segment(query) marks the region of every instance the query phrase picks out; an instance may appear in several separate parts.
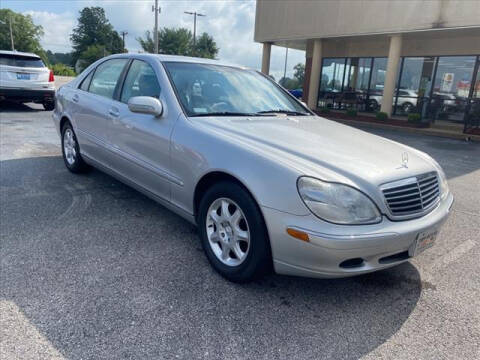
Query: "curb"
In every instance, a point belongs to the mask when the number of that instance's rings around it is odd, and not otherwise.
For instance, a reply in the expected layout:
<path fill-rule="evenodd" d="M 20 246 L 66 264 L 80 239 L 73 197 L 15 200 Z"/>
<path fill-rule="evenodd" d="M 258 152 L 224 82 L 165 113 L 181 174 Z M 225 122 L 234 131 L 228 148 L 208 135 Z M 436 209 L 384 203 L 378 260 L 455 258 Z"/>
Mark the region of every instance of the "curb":
<path fill-rule="evenodd" d="M 418 128 L 402 127 L 393 125 L 363 122 L 353 120 L 349 120 L 334 118 L 330 118 L 325 116 L 321 116 L 329 120 L 336 121 L 348 125 L 355 127 L 378 128 L 383 129 L 400 131 L 417 134 L 440 137 L 455 139 L 460 140 L 480 142 L 480 135 L 476 135 L 459 133 L 455 133 L 432 129 L 433 128 Z"/>

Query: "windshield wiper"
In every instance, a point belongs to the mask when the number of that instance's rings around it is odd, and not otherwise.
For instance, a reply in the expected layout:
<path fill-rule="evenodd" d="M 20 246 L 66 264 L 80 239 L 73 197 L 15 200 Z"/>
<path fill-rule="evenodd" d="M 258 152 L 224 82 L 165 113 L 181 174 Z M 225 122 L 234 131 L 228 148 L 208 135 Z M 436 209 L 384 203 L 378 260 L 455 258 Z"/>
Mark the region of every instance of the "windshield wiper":
<path fill-rule="evenodd" d="M 273 114 L 278 113 L 290 115 L 294 116 L 297 115 L 302 116 L 311 115 L 305 112 L 301 112 L 283 109 L 272 109 L 270 110 L 266 110 L 257 112 L 257 114 Z"/>
<path fill-rule="evenodd" d="M 224 111 L 222 112 L 214 112 L 200 113 L 192 115 L 190 116 L 193 117 L 199 117 L 218 116 L 267 116 L 260 113 L 256 113 L 238 112 L 234 112 Z"/>

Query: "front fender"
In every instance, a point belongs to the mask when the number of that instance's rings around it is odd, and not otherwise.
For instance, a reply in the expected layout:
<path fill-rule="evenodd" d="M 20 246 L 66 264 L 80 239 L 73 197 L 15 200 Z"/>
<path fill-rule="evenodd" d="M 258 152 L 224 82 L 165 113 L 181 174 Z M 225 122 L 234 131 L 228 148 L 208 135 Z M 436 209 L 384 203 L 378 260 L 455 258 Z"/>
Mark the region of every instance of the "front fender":
<path fill-rule="evenodd" d="M 171 164 L 172 174 L 179 179 L 181 184 L 173 184 L 171 198 L 173 203 L 189 213 L 194 214 L 194 194 L 196 186 L 202 177 L 211 172 L 222 172 L 234 177 L 244 185 L 251 193 L 260 206 L 272 208 L 295 215 L 306 215 L 310 213 L 299 197 L 296 186 L 299 173 L 293 169 L 257 151 L 250 145 L 239 141 L 223 134 L 220 136 L 213 131 L 197 126 L 181 116 L 173 132 L 171 140 Z"/>

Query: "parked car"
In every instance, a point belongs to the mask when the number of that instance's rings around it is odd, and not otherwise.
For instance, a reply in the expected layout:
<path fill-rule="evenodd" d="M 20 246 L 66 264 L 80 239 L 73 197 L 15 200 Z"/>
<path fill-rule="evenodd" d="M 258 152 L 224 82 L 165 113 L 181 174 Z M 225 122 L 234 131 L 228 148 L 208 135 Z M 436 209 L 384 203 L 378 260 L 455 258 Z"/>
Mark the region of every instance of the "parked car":
<path fill-rule="evenodd" d="M 403 112 L 407 114 L 416 111 L 418 94 L 416 91 L 408 89 L 400 89 L 398 98 L 397 103 L 397 107 L 401 108 Z M 380 92 L 380 95 L 369 95 L 369 105 L 370 109 L 375 110 L 373 111 L 380 109 L 381 104 L 383 96 Z"/>
<path fill-rule="evenodd" d="M 428 155 L 412 148 L 317 116 L 268 77 L 255 71 L 212 60 L 149 54 L 122 54 L 107 57 L 94 63 L 73 81 L 59 89 L 53 119 L 61 139 L 64 163 L 71 172 L 77 173 L 94 166 L 118 178 L 156 200 L 197 226 L 207 258 L 218 272 L 232 281 L 248 281 L 268 270 L 272 264 L 276 273 L 317 277 L 345 277 L 387 268 L 402 263 L 432 245 L 454 202 L 441 167 Z"/>
<path fill-rule="evenodd" d="M 0 50 L 0 100 L 5 99 L 23 103 L 28 102 L 32 102 L 41 103 L 45 110 L 51 111 L 54 107 L 55 87 L 53 71 L 48 69 L 40 57 L 32 53 L 27 53 L 12 51 L 6 51 Z"/>
<path fill-rule="evenodd" d="M 303 89 L 300 88 L 298 89 L 289 90 L 289 91 L 295 98 L 300 99 L 303 97 Z"/>

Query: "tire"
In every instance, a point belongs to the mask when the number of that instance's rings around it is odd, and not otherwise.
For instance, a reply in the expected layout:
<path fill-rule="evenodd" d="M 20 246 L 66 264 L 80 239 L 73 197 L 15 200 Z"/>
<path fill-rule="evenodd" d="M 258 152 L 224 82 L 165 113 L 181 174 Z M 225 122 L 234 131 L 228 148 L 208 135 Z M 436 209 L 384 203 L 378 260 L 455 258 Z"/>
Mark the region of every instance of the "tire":
<path fill-rule="evenodd" d="M 240 283 L 248 282 L 260 277 L 271 269 L 271 253 L 267 230 L 261 213 L 255 201 L 243 187 L 233 182 L 226 181 L 215 184 L 206 191 L 200 202 L 197 220 L 199 232 L 203 248 L 210 263 L 217 272 L 230 281 Z M 244 241 L 245 233 L 248 237 L 248 241 Z M 215 218 L 211 215 L 217 209 Z M 225 201 L 228 206 L 224 207 Z"/>
<path fill-rule="evenodd" d="M 45 111 L 53 111 L 55 108 L 55 102 L 51 101 L 47 101 L 49 102 L 45 102 L 41 105 L 43 105 Z"/>
<path fill-rule="evenodd" d="M 87 171 L 89 167 L 84 161 L 82 157 L 81 157 L 79 145 L 74 131 L 70 123 L 66 122 L 62 128 L 61 132 L 62 136 L 61 138 L 63 159 L 67 169 L 73 173 L 82 173 Z"/>
<path fill-rule="evenodd" d="M 379 107 L 379 106 L 378 102 L 374 99 L 370 99 L 368 103 L 368 107 L 369 107 L 371 111 L 376 111 Z"/>
<path fill-rule="evenodd" d="M 414 105 L 411 103 L 407 102 L 402 105 L 402 109 L 404 113 L 409 114 L 414 109 Z"/>

